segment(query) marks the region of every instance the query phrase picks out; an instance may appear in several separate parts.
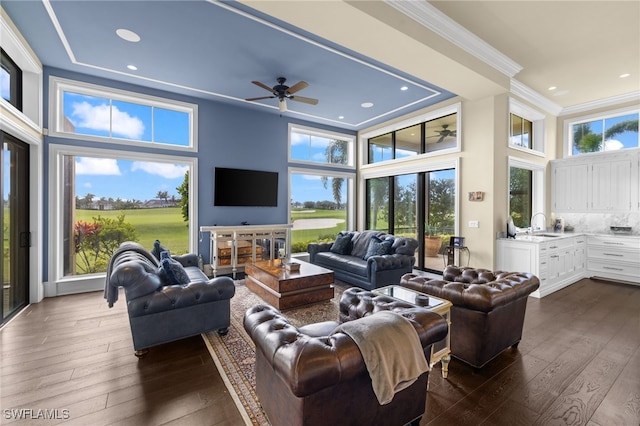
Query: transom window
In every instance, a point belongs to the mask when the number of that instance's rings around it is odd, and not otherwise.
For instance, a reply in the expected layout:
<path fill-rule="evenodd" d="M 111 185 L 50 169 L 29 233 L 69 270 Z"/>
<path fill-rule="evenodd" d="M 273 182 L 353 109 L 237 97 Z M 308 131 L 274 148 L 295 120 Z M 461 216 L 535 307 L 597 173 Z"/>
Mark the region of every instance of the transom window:
<path fill-rule="evenodd" d="M 509 147 L 535 154 L 544 155 L 544 143 L 545 115 L 514 99 L 510 98 L 509 103 L 510 116 L 509 119 Z"/>
<path fill-rule="evenodd" d="M 0 92 L 1 96 L 18 110 L 22 111 L 22 70 L 17 65 L 6 53 L 3 49 L 0 49 Z"/>
<path fill-rule="evenodd" d="M 367 154 L 366 163 L 371 164 L 400 159 L 435 152 L 460 148 L 459 122 L 459 105 L 454 105 L 407 122 L 401 123 L 394 129 L 382 129 L 378 134 L 363 135 L 366 145 Z"/>
<path fill-rule="evenodd" d="M 190 104 L 133 93 L 51 77 L 52 99 L 58 100 L 57 108 L 52 108 L 52 115 L 50 122 L 54 123 L 52 136 L 63 136 L 86 140 L 105 140 L 116 143 L 137 144 L 144 146 L 151 144 L 165 145 L 172 149 L 196 150 L 195 126 L 198 106 Z"/>
<path fill-rule="evenodd" d="M 290 147 L 289 156 L 290 161 L 295 162 L 303 162 L 342 166 L 353 166 L 354 137 L 342 134 L 338 134 L 300 126 L 290 126 L 289 131 L 289 141 Z"/>
<path fill-rule="evenodd" d="M 586 153 L 612 151 L 623 149 L 636 148 L 640 147 L 638 129 L 639 115 L 639 111 L 628 111 L 622 111 L 614 112 L 608 115 L 600 116 L 590 116 L 567 123 L 568 131 L 569 152 L 573 155 L 578 155 Z"/>

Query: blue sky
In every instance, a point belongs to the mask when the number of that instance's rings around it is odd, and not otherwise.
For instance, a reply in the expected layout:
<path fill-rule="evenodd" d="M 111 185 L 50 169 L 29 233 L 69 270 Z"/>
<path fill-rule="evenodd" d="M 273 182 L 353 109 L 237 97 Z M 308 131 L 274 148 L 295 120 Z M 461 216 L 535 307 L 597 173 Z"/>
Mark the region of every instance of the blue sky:
<path fill-rule="evenodd" d="M 76 157 L 76 195 L 83 197 L 88 193 L 94 194 L 98 198 L 118 198 L 130 200 L 134 199 L 143 201 L 155 198 L 158 191 L 167 191 L 169 196 L 173 195 L 180 198 L 176 188 L 181 185 L 184 179 L 184 175 L 188 168 L 186 165 L 152 162 L 107 159 L 86 157 Z"/>

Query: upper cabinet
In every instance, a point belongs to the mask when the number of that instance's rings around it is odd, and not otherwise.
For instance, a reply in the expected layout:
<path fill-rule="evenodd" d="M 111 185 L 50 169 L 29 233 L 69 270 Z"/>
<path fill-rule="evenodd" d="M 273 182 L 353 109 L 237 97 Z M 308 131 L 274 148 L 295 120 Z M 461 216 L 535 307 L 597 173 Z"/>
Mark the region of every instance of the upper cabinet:
<path fill-rule="evenodd" d="M 640 192 L 639 173 L 639 151 L 634 149 L 614 152 L 580 156 L 551 161 L 552 183 L 552 211 L 557 212 L 630 212 L 639 210 L 639 196 Z"/>

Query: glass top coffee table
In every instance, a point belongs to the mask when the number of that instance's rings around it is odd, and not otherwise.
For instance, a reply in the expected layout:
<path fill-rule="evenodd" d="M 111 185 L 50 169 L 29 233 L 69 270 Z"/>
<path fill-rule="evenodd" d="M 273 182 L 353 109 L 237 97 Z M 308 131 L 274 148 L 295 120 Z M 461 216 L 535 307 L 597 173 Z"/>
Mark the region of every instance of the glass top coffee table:
<path fill-rule="evenodd" d="M 375 289 L 372 292 L 388 296 L 432 311 L 439 314 L 445 318 L 449 326 L 449 331 L 451 326 L 450 317 L 450 309 L 452 305 L 450 301 L 422 293 L 397 285 L 392 285 Z M 443 378 L 447 378 L 448 372 L 448 366 L 450 359 L 450 335 L 448 332 L 446 337 L 440 341 L 433 344 L 430 360 L 431 367 L 441 361 L 442 373 Z"/>

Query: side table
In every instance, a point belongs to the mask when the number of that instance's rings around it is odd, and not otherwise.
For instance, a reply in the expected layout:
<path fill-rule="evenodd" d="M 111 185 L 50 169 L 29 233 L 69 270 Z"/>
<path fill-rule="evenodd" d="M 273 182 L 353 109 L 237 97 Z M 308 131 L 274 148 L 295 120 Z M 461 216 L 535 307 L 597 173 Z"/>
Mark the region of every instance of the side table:
<path fill-rule="evenodd" d="M 372 292 L 384 295 L 389 296 L 423 308 L 428 309 L 444 317 L 449 326 L 449 331 L 451 326 L 450 315 L 450 311 L 452 304 L 450 301 L 422 293 L 397 285 L 392 285 L 375 289 Z M 448 367 L 450 359 L 450 331 L 444 339 L 433 344 L 429 364 L 432 368 L 436 363 L 441 362 L 443 379 L 448 377 Z M 423 301 L 428 297 L 428 305 Z"/>

